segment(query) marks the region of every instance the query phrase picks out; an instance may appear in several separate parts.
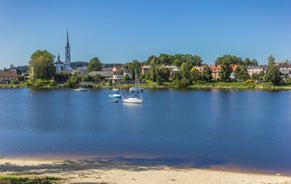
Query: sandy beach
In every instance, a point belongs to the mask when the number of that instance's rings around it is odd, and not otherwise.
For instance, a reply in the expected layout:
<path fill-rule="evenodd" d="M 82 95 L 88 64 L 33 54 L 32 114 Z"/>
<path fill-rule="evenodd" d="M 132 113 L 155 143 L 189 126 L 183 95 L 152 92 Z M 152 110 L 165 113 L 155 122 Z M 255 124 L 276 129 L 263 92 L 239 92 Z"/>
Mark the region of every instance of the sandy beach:
<path fill-rule="evenodd" d="M 8 158 L 2 158 L 0 161 L 0 176 L 14 175 L 28 177 L 43 177 L 48 176 L 62 179 L 56 182 L 61 183 L 70 183 L 91 184 L 95 183 L 110 184 L 150 184 L 187 184 L 191 183 L 208 184 L 224 184 L 228 183 L 235 184 L 287 184 L 291 183 L 291 177 L 278 174 L 260 174 L 213 170 L 209 169 L 179 168 L 157 165 L 137 165 L 129 163 L 111 162 L 106 161 L 102 162 L 91 161 L 63 160 L 46 160 L 22 159 L 18 158 L 14 159 Z"/>

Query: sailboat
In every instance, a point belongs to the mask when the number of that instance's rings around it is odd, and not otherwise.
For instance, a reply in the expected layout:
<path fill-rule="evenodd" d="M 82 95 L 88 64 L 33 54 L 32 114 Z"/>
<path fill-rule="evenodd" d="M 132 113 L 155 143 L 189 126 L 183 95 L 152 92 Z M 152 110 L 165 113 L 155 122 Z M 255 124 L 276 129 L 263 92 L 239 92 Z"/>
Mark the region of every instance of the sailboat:
<path fill-rule="evenodd" d="M 111 98 L 121 98 L 122 97 L 120 93 L 119 95 L 119 90 L 113 89 L 111 94 L 107 95 Z"/>
<path fill-rule="evenodd" d="M 120 93 L 121 89 L 120 91 L 120 84 L 118 80 L 117 83 L 118 88 L 113 88 L 112 91 L 108 96 L 111 98 L 115 99 L 116 98 L 122 98 L 122 95 Z"/>
<path fill-rule="evenodd" d="M 135 85 L 137 90 L 134 91 L 134 93 L 130 93 L 129 96 L 124 97 L 124 96 L 122 97 L 123 103 L 141 104 L 143 101 L 141 89 L 139 86 L 139 82 L 136 74 L 136 69 L 135 71 Z"/>

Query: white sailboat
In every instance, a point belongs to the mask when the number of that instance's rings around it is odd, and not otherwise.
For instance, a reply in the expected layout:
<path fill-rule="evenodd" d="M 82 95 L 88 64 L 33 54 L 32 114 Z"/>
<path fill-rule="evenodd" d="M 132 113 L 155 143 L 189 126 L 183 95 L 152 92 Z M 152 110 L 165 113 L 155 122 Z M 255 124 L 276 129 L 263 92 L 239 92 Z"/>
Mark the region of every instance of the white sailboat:
<path fill-rule="evenodd" d="M 141 90 L 139 86 L 139 82 L 136 74 L 136 70 L 135 73 L 135 86 L 137 86 L 136 90 L 137 89 L 138 90 L 133 91 L 135 92 L 133 93 L 128 94 L 128 96 L 122 96 L 123 103 L 141 104 L 143 101 L 142 94 Z"/>
<path fill-rule="evenodd" d="M 118 80 L 118 88 L 113 88 L 112 91 L 108 96 L 111 98 L 122 98 L 122 95 L 120 93 L 121 89 L 120 91 L 120 85 Z"/>

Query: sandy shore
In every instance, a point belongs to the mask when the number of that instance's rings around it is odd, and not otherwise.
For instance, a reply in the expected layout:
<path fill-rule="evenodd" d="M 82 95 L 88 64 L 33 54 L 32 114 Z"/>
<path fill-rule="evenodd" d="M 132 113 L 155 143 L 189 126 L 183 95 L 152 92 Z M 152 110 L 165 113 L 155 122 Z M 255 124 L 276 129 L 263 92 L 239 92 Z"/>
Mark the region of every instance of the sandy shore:
<path fill-rule="evenodd" d="M 163 166 L 137 165 L 128 163 L 112 162 L 78 161 L 70 160 L 72 161 L 56 160 L 34 160 L 2 158 L 0 161 L 0 176 L 10 175 L 33 176 L 41 177 L 46 176 L 58 177 L 63 179 L 58 183 L 76 183 L 91 184 L 95 183 L 110 184 L 116 183 L 117 184 L 184 184 L 194 183 L 201 184 L 225 184 L 229 183 L 234 184 L 291 184 L 291 176 L 260 174 L 244 173 L 225 171 L 203 169 L 183 168 L 178 168 Z"/>

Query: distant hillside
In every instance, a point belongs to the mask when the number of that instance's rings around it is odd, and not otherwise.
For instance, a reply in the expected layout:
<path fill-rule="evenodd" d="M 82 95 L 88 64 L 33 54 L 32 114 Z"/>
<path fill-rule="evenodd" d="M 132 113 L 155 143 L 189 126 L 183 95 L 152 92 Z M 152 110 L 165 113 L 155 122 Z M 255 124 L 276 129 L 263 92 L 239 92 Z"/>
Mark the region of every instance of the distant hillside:
<path fill-rule="evenodd" d="M 79 67 L 88 66 L 88 62 L 78 61 L 74 62 L 71 62 L 71 67 L 75 69 Z"/>
<path fill-rule="evenodd" d="M 72 68 L 77 69 L 75 68 L 86 66 L 88 66 L 88 62 L 78 61 L 76 62 L 71 62 L 71 64 Z M 28 73 L 29 69 L 29 66 L 28 65 L 25 65 L 21 66 L 13 67 L 22 73 Z M 104 68 L 117 66 L 121 66 L 124 64 L 118 63 L 102 63 L 102 67 Z"/>
<path fill-rule="evenodd" d="M 28 65 L 23 65 L 25 66 L 21 66 L 13 67 L 22 73 L 28 73 L 29 69 Z"/>
<path fill-rule="evenodd" d="M 118 63 L 102 63 L 102 67 L 105 68 L 111 68 L 115 66 L 121 66 L 124 64 Z"/>

